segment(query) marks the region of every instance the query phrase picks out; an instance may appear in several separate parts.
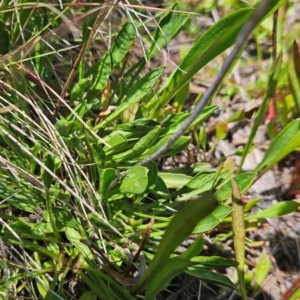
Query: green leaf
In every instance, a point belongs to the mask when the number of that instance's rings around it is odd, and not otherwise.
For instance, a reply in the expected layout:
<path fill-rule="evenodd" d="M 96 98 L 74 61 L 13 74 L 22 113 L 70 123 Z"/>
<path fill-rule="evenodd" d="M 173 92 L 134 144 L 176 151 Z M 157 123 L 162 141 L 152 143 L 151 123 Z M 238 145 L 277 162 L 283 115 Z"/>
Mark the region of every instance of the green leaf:
<path fill-rule="evenodd" d="M 216 173 L 215 171 L 203 171 L 196 175 L 190 180 L 181 188 L 176 192 L 172 194 L 172 197 L 175 197 L 179 195 L 186 194 L 187 194 L 196 190 L 197 188 L 206 186 L 208 183 L 208 189 L 211 189 Z"/>
<path fill-rule="evenodd" d="M 156 276 L 153 276 L 153 277 L 150 281 L 148 286 L 146 290 L 145 300 L 153 300 L 158 293 L 166 288 L 171 280 L 177 275 L 187 268 L 188 267 L 194 264 L 196 264 L 187 259 L 183 258 L 179 256 L 171 259 L 162 264 L 161 265 L 157 270 Z"/>
<path fill-rule="evenodd" d="M 193 231 L 193 234 L 197 234 L 204 233 L 214 228 L 226 217 L 232 212 L 232 208 L 228 206 L 220 204 L 212 213 L 199 222 Z"/>
<path fill-rule="evenodd" d="M 89 77 L 85 78 L 83 78 L 76 83 L 73 88 L 71 94 L 71 101 L 81 100 L 84 93 L 87 87 L 91 84 L 92 80 L 92 76 L 90 75 Z"/>
<path fill-rule="evenodd" d="M 117 154 L 112 157 L 113 161 L 120 162 L 132 158 L 136 159 L 140 158 L 138 156 L 150 147 L 155 143 L 161 131 L 161 127 L 162 126 L 158 125 L 139 140 L 138 141 L 131 149 L 119 154 Z"/>
<path fill-rule="evenodd" d="M 153 120 L 150 120 L 143 118 L 139 119 L 137 119 L 132 122 L 119 124 L 104 128 L 104 130 L 110 132 L 121 131 L 125 134 L 124 132 L 129 132 L 130 134 L 134 133 L 134 136 L 139 137 L 140 137 L 146 134 L 154 128 L 155 126 L 160 125 L 159 123 Z"/>
<path fill-rule="evenodd" d="M 128 52 L 131 46 L 135 39 L 136 34 L 134 26 L 130 23 L 125 23 L 116 38 L 113 46 L 110 52 L 106 53 L 101 62 L 90 68 L 87 74 L 87 76 L 93 75 L 93 84 L 86 98 L 88 99 L 88 103 L 95 106 L 94 99 L 95 97 L 99 97 L 98 103 L 100 103 L 100 99 L 99 94 L 104 89 L 107 84 L 108 80 L 113 68 L 123 59 Z"/>
<path fill-rule="evenodd" d="M 163 179 L 159 176 L 157 178 L 156 186 L 154 190 L 151 192 L 163 198 L 169 198 L 170 196 L 169 190 L 168 189 Z"/>
<path fill-rule="evenodd" d="M 171 156 L 177 154 L 182 151 L 186 149 L 186 148 L 189 144 L 191 140 L 191 137 L 187 136 L 180 136 L 163 155 L 164 156 Z M 160 148 L 167 142 L 168 142 L 170 138 L 173 135 L 167 135 L 162 138 L 153 146 L 141 156 L 141 159 L 144 159 L 148 157 L 158 150 Z"/>
<path fill-rule="evenodd" d="M 51 187 L 52 179 L 52 175 L 47 172 L 49 171 L 43 170 L 42 176 L 45 187 L 49 189 Z M 46 167 L 52 171 L 54 171 L 54 162 L 52 157 L 48 154 L 47 153 L 44 157 L 44 163 Z"/>
<path fill-rule="evenodd" d="M 177 2 L 170 10 L 168 14 L 167 14 L 159 21 L 159 25 L 156 30 L 154 40 L 151 45 L 148 53 L 147 54 L 147 58 L 150 59 L 154 56 L 157 51 L 165 47 L 179 32 L 182 27 L 188 19 L 188 15 L 175 12 L 177 10 L 181 10 Z"/>
<path fill-rule="evenodd" d="M 210 194 L 206 194 L 200 199 L 194 201 L 190 201 L 186 203 L 184 207 L 174 216 L 168 226 L 155 255 L 146 272 L 137 285 L 134 289 L 134 293 L 144 288 L 147 283 L 151 284 L 151 282 L 156 276 L 157 272 L 161 269 L 164 264 L 168 262 L 171 254 L 191 233 L 199 221 L 204 218 L 212 212 L 218 205 L 218 203 L 214 197 Z"/>
<path fill-rule="evenodd" d="M 99 104 L 100 102 L 100 92 L 104 89 L 107 84 L 111 71 L 112 66 L 111 57 L 108 53 L 103 58 L 101 62 L 92 67 L 92 69 L 88 72 L 87 76 L 91 75 L 89 73 L 93 73 L 93 83 L 86 97 L 88 105 L 93 105 L 94 98 L 97 97 L 99 98 Z"/>
<path fill-rule="evenodd" d="M 201 172 L 194 177 L 188 184 L 178 191 L 172 194 L 172 198 L 178 195 L 182 196 L 175 201 L 180 202 L 181 202 L 189 199 L 193 197 L 197 197 L 201 193 L 210 191 L 216 186 L 217 186 L 232 173 L 228 170 L 221 173 L 215 172 L 216 171 L 211 172 L 207 171 Z"/>
<path fill-rule="evenodd" d="M 299 203 L 294 201 L 282 201 L 266 209 L 259 211 L 257 214 L 253 215 L 248 215 L 245 219 L 246 221 L 260 219 L 273 218 L 288 214 L 293 212 L 299 207 Z"/>
<path fill-rule="evenodd" d="M 131 22 L 126 22 L 128 23 L 125 23 L 121 30 L 119 32 L 114 42 L 113 46 L 111 50 L 112 66 L 114 67 L 119 63 L 121 62 L 128 52 L 135 39 L 136 35 L 136 30 L 134 26 Z"/>
<path fill-rule="evenodd" d="M 100 195 L 104 198 L 105 195 L 111 183 L 112 183 L 116 176 L 115 170 L 110 168 L 109 169 L 105 169 L 101 170 L 100 179 L 100 188 L 99 186 Z"/>
<path fill-rule="evenodd" d="M 73 228 L 67 227 L 66 226 L 65 232 L 68 239 L 77 249 L 82 256 L 84 260 L 85 261 L 91 266 L 95 267 L 97 270 L 97 265 L 95 261 L 92 253 L 90 249 L 87 245 L 80 242 L 81 238 L 82 240 L 83 238 L 79 233 L 78 231 Z"/>
<path fill-rule="evenodd" d="M 72 133 L 80 128 L 80 125 L 75 121 L 69 121 L 65 119 L 60 119 L 55 123 L 55 127 L 61 136 L 67 137 Z"/>
<path fill-rule="evenodd" d="M 157 182 L 158 173 L 156 163 L 154 162 L 152 162 L 149 169 L 148 176 L 148 185 L 147 189 L 150 190 L 154 190 L 156 186 Z"/>
<path fill-rule="evenodd" d="M 192 268 L 188 268 L 190 269 L 184 272 L 205 282 L 223 286 L 232 289 L 237 290 L 237 287 L 233 284 L 229 278 L 221 274 L 216 273 L 211 271 L 199 268 L 194 267 Z"/>
<path fill-rule="evenodd" d="M 104 127 L 110 122 L 116 119 L 121 113 L 127 109 L 132 105 L 139 102 L 153 87 L 161 75 L 164 70 L 164 67 L 160 67 L 152 70 L 145 76 L 138 81 L 128 92 L 126 97 L 114 112 L 113 112 L 103 121 L 96 126 L 95 126 L 94 130 L 97 130 Z"/>
<path fill-rule="evenodd" d="M 177 93 L 182 87 L 184 87 L 199 70 L 208 63 L 212 61 L 215 57 L 233 45 L 244 23 L 249 19 L 253 12 L 253 7 L 241 9 L 225 17 L 209 28 L 196 42 L 172 75 L 170 80 L 166 82 L 165 86 L 162 90 L 163 94 L 158 100 L 154 99 L 148 105 L 148 110 L 151 110 L 150 118 L 156 116 L 160 109 L 166 105 Z M 272 1 L 267 8 L 267 13 L 262 17 L 266 17 L 270 14 L 286 1 L 282 0 L 280 1 Z"/>
<path fill-rule="evenodd" d="M 159 175 L 169 189 L 175 188 L 180 189 L 182 186 L 187 184 L 191 179 L 191 177 L 184 174 L 168 173 L 164 172 L 166 173 L 159 173 Z"/>
<path fill-rule="evenodd" d="M 260 198 L 254 198 L 256 199 L 251 199 L 244 207 L 244 213 L 246 213 L 250 211 L 254 206 L 260 202 L 261 202 L 262 199 Z"/>
<path fill-rule="evenodd" d="M 245 173 L 235 176 L 234 179 L 237 183 L 239 190 L 243 193 L 252 185 L 254 178 L 255 180 L 256 173 L 252 172 L 247 172 L 249 173 Z M 228 182 L 222 186 L 217 192 L 215 195 L 218 200 L 219 201 L 223 201 L 228 199 L 231 198 L 231 184 L 232 183 Z"/>
<path fill-rule="evenodd" d="M 88 148 L 91 156 L 91 160 L 95 163 L 98 169 L 98 170 L 100 174 L 102 167 L 104 169 L 106 156 L 101 145 L 94 143 L 88 143 Z"/>
<path fill-rule="evenodd" d="M 221 121 L 216 124 L 216 136 L 218 140 L 222 140 L 225 139 L 228 133 L 229 129 L 228 130 L 228 125 L 226 121 Z"/>
<path fill-rule="evenodd" d="M 150 60 L 159 50 L 164 48 L 179 32 L 182 27 L 188 19 L 188 15 L 182 14 L 173 10 L 180 10 L 179 6 L 176 2 L 169 12 L 162 17 L 158 24 L 155 34 L 154 39 L 151 44 L 147 53 L 147 59 Z M 139 75 L 141 71 L 145 66 L 147 62 L 144 57 L 127 73 L 131 75 L 136 69 L 134 78 Z"/>
<path fill-rule="evenodd" d="M 97 295 L 96 295 L 91 291 L 86 291 L 88 292 L 84 292 L 82 296 L 78 299 L 80 300 L 97 300 Z"/>
<path fill-rule="evenodd" d="M 74 108 L 74 113 L 75 111 L 78 115 L 78 116 L 82 118 L 85 114 L 86 113 L 88 108 L 87 107 L 87 100 L 85 100 L 81 102 Z M 68 121 L 72 121 L 74 119 L 74 115 L 73 114 L 69 114 L 69 116 L 67 118 Z"/>
<path fill-rule="evenodd" d="M 16 192 L 8 182 L 7 184 L 3 178 L 1 181 L 0 179 L 0 188 L 1 194 L 3 199 L 6 199 L 7 203 L 13 207 L 14 207 L 23 211 L 33 213 L 40 205 L 44 204 L 40 196 L 29 189 L 24 188 L 16 193 Z"/>
<path fill-rule="evenodd" d="M 143 194 L 146 190 L 148 185 L 148 181 L 147 172 L 148 172 L 147 168 L 140 166 L 136 166 L 131 169 L 124 179 L 120 187 L 120 192 L 126 194 L 126 193 L 135 194 Z"/>
<path fill-rule="evenodd" d="M 200 264 L 207 267 L 218 267 L 220 268 L 232 266 L 237 266 L 238 264 L 239 263 L 232 259 L 228 259 L 217 256 L 197 256 L 192 258 L 192 261 Z"/>
<path fill-rule="evenodd" d="M 188 259 L 192 259 L 194 261 L 195 256 L 202 252 L 203 248 L 205 244 L 205 241 L 203 237 L 201 236 L 199 236 L 193 243 L 193 244 L 189 246 L 187 250 L 181 254 L 180 253 L 180 257 Z M 197 259 L 196 261 L 198 262 Z"/>
<path fill-rule="evenodd" d="M 179 130 L 187 119 L 190 117 L 191 113 L 182 112 L 175 115 L 172 115 L 164 124 L 165 129 L 162 131 L 161 136 L 169 135 L 173 134 Z M 208 118 L 218 107 L 217 105 L 213 105 L 205 108 L 203 110 L 195 120 L 189 127 L 186 131 L 190 130 Z"/>
<path fill-rule="evenodd" d="M 261 171 L 265 167 L 270 168 L 276 163 L 286 156 L 288 154 L 293 151 L 300 146 L 300 141 L 299 120 L 295 120 L 287 125 L 274 139 L 266 152 L 262 161 L 256 168 L 255 171 L 257 172 Z"/>
<path fill-rule="evenodd" d="M 103 149 L 107 154 L 113 154 L 118 152 L 120 148 L 121 148 L 128 143 L 128 141 L 126 137 L 122 132 L 118 132 L 116 131 L 107 136 L 103 139 L 110 147 L 109 147 L 105 145 Z"/>

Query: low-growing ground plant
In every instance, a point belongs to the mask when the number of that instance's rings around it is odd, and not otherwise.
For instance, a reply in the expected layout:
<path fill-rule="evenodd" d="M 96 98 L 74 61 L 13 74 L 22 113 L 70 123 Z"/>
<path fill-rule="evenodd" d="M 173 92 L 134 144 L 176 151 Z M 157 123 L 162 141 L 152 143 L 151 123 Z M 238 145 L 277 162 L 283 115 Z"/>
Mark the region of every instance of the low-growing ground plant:
<path fill-rule="evenodd" d="M 240 163 L 236 166 L 228 161 L 219 161 L 216 167 L 205 161 L 192 162 L 184 168 L 179 167 L 166 170 L 163 159 L 180 155 L 191 143 L 206 151 L 208 136 L 204 126 L 220 107 L 214 103 L 214 98 L 242 55 L 249 35 L 264 20 L 272 17 L 287 1 L 280 0 L 274 1 L 263 0 L 256 4 L 244 4 L 231 12 L 224 3 L 224 16 L 199 35 L 192 30 L 191 19 L 198 13 L 188 11 L 186 4 L 177 3 L 154 6 L 112 1 L 93 3 L 63 1 L 58 4 L 2 1 L 0 20 L 0 105 L 0 149 L 1 181 L 0 239 L 1 267 L 0 296 L 4 299 L 26 298 L 44 299 L 154 299 L 163 292 L 177 275 L 185 273 L 206 283 L 234 291 L 244 299 L 255 294 L 270 270 L 267 258 L 262 255 L 253 274 L 247 271 L 248 264 L 245 258 L 246 231 L 267 218 L 278 217 L 296 210 L 299 203 L 289 200 L 251 215 L 250 210 L 259 202 L 256 198 L 244 205 L 242 196 L 258 178 L 300 147 L 299 114 L 299 51 L 295 42 L 286 64 L 287 49 L 277 53 L 275 45 L 266 77 L 263 100 L 254 115 L 250 134 L 244 147 L 239 151 Z M 164 64 L 154 66 L 157 55 L 165 53 L 168 46 L 181 32 L 190 32 L 197 37 L 178 64 L 168 73 Z M 188 100 L 190 83 L 195 76 L 231 46 L 231 51 L 206 91 L 190 104 Z M 255 135 L 267 116 L 272 121 L 268 127 L 270 143 L 261 162 L 250 172 L 242 171 L 244 160 L 253 148 Z M 226 230 L 212 236 L 211 245 L 220 249 L 219 241 L 222 235 L 233 236 L 234 256 L 228 258 L 221 250 L 219 255 L 204 255 L 209 233 L 222 226 Z M 215 126 L 216 141 L 227 138 L 229 124 L 243 122 L 247 117 L 245 111 L 239 111 Z M 272 103 L 283 87 L 291 84 L 291 92 L 277 104 L 277 114 L 270 116 Z M 178 248 L 191 234 L 195 240 L 186 251 L 178 252 Z M 237 268 L 238 280 L 228 277 L 224 270 L 230 267 Z M 289 67 L 288 78 L 283 75 L 287 63 Z"/>

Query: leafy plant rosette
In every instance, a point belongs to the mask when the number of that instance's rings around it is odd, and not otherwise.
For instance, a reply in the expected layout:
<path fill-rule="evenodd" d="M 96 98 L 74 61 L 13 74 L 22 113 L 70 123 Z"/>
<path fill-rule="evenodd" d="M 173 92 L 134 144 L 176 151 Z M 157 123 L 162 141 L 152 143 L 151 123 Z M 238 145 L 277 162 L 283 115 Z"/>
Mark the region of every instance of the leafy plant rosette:
<path fill-rule="evenodd" d="M 1 204 L 1 223 L 2 265 L 5 275 L 0 282 L 2 295 L 29 294 L 33 297 L 68 299 L 72 294 L 71 281 L 82 288 L 79 297 L 93 299 L 132 299 L 143 292 L 146 299 L 153 299 L 178 274 L 183 271 L 204 281 L 236 290 L 240 289 L 226 276 L 211 270 L 241 264 L 242 252 L 237 251 L 236 260 L 215 256 L 211 257 L 201 256 L 204 245 L 202 234 L 211 230 L 223 222 L 227 223 L 233 210 L 227 200 L 235 198 L 238 207 L 241 194 L 249 188 L 259 172 L 263 172 L 299 146 L 299 120 L 293 121 L 274 139 L 262 162 L 254 172 L 235 175 L 221 166 L 216 171 L 203 163 L 196 163 L 188 175 L 180 171 L 164 172 L 159 170 L 158 162 L 161 157 L 172 156 L 182 152 L 191 142 L 191 131 L 199 127 L 218 107 L 211 104 L 202 109 L 172 145 L 159 157 L 151 158 L 192 117 L 192 112 L 183 111 L 169 115 L 166 107 L 199 70 L 234 43 L 244 23 L 252 17 L 253 7 L 241 9 L 223 18 L 201 35 L 175 71 L 159 85 L 165 67 L 158 67 L 140 75 L 151 58 L 180 32 L 189 17 L 179 12 L 180 7 L 176 4 L 162 15 L 150 47 L 144 58 L 129 68 L 123 64 L 136 38 L 138 21 L 124 23 L 100 61 L 91 66 L 80 64 L 78 76 L 67 101 L 40 79 L 45 90 L 51 93 L 50 104 L 37 93 L 38 82 L 27 82 L 29 74 L 26 65 L 19 64 L 16 71 L 6 61 L 4 72 L 18 74 L 27 85 L 17 84 L 12 80 L 2 81 L 5 87 L 1 92 L 1 104 L 7 111 L 0 115 L 1 137 L 1 187 L 3 200 Z M 296 209 L 297 205 L 291 201 L 249 217 L 246 210 L 236 209 L 237 215 L 244 223 L 250 218 L 263 218 L 281 215 Z M 28 22 L 28 10 L 26 5 L 19 11 L 23 27 L 40 25 L 39 34 L 43 32 L 43 25 L 46 18 L 38 9 L 32 11 L 36 21 Z M 35 56 L 32 61 L 43 75 L 47 71 L 37 42 L 34 46 Z M 200 236 L 183 254 L 176 252 L 177 247 L 192 233 Z M 1 29 L 7 38 L 8 45 L 14 44 L 19 28 L 8 34 L 3 21 Z M 274 1 L 265 10 L 261 20 L 273 12 L 285 1 Z M 123 68 L 122 82 L 109 81 Z M 237 237 L 243 235 L 234 224 L 232 230 Z M 269 78 L 276 80 L 276 68 Z M 264 102 L 271 100 L 268 93 Z M 3 17 L 10 18 L 9 11 Z M 100 108 L 103 113 L 95 115 Z M 30 35 L 27 40 L 32 43 Z"/>

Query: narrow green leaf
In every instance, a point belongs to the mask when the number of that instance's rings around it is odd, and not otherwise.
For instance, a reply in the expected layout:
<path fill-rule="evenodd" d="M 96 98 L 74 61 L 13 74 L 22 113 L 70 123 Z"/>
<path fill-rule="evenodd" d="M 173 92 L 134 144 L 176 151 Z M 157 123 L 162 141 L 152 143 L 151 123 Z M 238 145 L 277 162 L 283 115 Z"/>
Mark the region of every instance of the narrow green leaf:
<path fill-rule="evenodd" d="M 295 150 L 300 144 L 299 120 L 295 120 L 287 125 L 274 139 L 266 152 L 262 161 L 256 168 L 255 171 L 258 172 L 262 170 L 265 166 L 271 167 L 286 155 L 291 152 Z"/>
<path fill-rule="evenodd" d="M 116 176 L 115 170 L 110 168 L 108 169 L 104 169 L 101 171 L 100 178 L 100 184 L 99 188 L 100 194 L 103 198 L 104 199 L 106 198 L 104 197 L 111 183 L 112 183 Z"/>
<path fill-rule="evenodd" d="M 167 84 L 163 94 L 159 99 L 151 102 L 148 106 L 149 108 L 154 109 L 151 113 L 150 117 L 155 116 L 158 111 L 168 103 L 187 82 L 204 66 L 214 58 L 228 48 L 234 43 L 238 33 L 242 26 L 251 15 L 253 11 L 252 8 L 246 8 L 237 11 L 222 19 L 208 29 L 196 42 L 175 71 Z"/>
<path fill-rule="evenodd" d="M 179 12 L 170 11 L 173 10 L 180 10 L 178 3 L 175 3 L 169 12 L 162 17 L 159 22 L 155 33 L 154 40 L 151 44 L 147 53 L 147 59 L 150 60 L 159 50 L 164 48 L 180 31 L 182 27 L 188 19 L 188 14 L 182 14 Z M 138 76 L 141 71 L 147 63 L 146 59 L 143 57 L 127 74 L 132 74 L 136 70 L 134 74 Z M 136 76 L 132 77 L 135 78 Z"/>
<path fill-rule="evenodd" d="M 83 238 L 79 233 L 78 231 L 73 228 L 67 227 L 66 226 L 65 232 L 68 239 L 77 249 L 82 256 L 85 262 L 87 262 L 89 265 L 94 267 L 97 268 L 97 264 L 94 259 L 93 255 L 90 249 L 87 245 L 80 242 L 81 238 L 82 240 Z"/>
<path fill-rule="evenodd" d="M 230 176 L 231 172 L 229 170 L 221 173 L 215 172 L 201 172 L 201 174 L 196 175 L 196 177 L 189 183 L 179 191 L 172 194 L 172 198 L 178 195 L 182 196 L 175 201 L 180 202 L 181 202 L 189 199 L 193 197 L 197 197 L 200 194 L 210 191 Z M 202 181 L 199 179 L 202 178 Z"/>
<path fill-rule="evenodd" d="M 241 9 L 225 17 L 209 28 L 196 42 L 177 69 L 173 73 L 171 78 L 162 90 L 163 94 L 158 100 L 156 99 L 152 101 L 148 104 L 148 108 L 151 112 L 150 118 L 156 115 L 162 107 L 164 107 L 191 78 L 204 66 L 214 58 L 228 48 L 233 45 L 239 32 L 244 24 L 251 16 L 253 12 L 253 8 L 249 8 Z M 271 2 L 264 17 L 266 17 L 270 14 L 287 0 L 278 0 Z"/>
<path fill-rule="evenodd" d="M 175 143 L 171 145 L 171 147 L 162 155 L 165 156 L 171 156 L 176 154 L 185 149 L 189 144 L 191 140 L 191 137 L 187 136 L 182 136 L 178 138 Z M 172 135 L 167 135 L 162 138 L 153 146 L 147 151 L 142 154 L 141 159 L 145 159 L 146 158 L 155 152 L 167 142 L 169 142 L 168 141 Z"/>
<path fill-rule="evenodd" d="M 90 89 L 86 97 L 88 104 L 91 104 L 95 97 L 99 97 L 99 104 L 100 102 L 100 92 L 104 89 L 107 84 L 112 68 L 111 56 L 107 53 L 103 58 L 101 62 L 95 66 L 93 66 L 91 71 L 89 72 L 93 74 L 93 84 Z M 86 75 L 89 76 L 89 73 Z"/>
<path fill-rule="evenodd" d="M 157 178 L 156 186 L 154 190 L 152 192 L 163 198 L 169 198 L 170 196 L 169 190 L 168 189 L 163 179 L 159 176 Z"/>
<path fill-rule="evenodd" d="M 245 173 L 235 176 L 234 179 L 236 182 L 241 193 L 244 193 L 252 184 L 256 176 L 256 173 L 252 172 L 247 172 L 249 173 Z M 227 182 L 217 191 L 215 195 L 219 202 L 220 201 L 224 201 L 230 198 L 231 198 L 231 183 Z"/>
<path fill-rule="evenodd" d="M 157 140 L 161 131 L 161 127 L 162 126 L 158 125 L 156 127 L 138 141 L 131 149 L 119 154 L 114 155 L 111 160 L 118 162 L 126 160 L 133 158 L 138 159 L 139 154 L 143 153 L 143 152 L 151 147 Z"/>
<path fill-rule="evenodd" d="M 102 60 L 98 65 L 91 67 L 87 74 L 87 76 L 93 75 L 93 84 L 90 89 L 87 95 L 86 99 L 92 104 L 95 97 L 99 97 L 99 103 L 100 101 L 100 92 L 104 89 L 107 84 L 108 80 L 113 68 L 123 59 L 128 52 L 135 39 L 136 34 L 134 26 L 129 22 L 124 24 L 124 25 L 117 36 L 110 52 L 106 53 Z"/>
<path fill-rule="evenodd" d="M 183 113 L 175 114 L 177 115 L 172 115 L 164 124 L 165 129 L 162 131 L 161 136 L 163 136 L 173 134 L 179 130 L 187 119 L 188 119 L 191 114 L 192 113 L 181 112 Z M 218 107 L 218 105 L 213 105 L 203 109 L 203 110 L 196 119 L 189 127 L 187 130 L 188 131 L 198 125 L 209 117 Z"/>
<path fill-rule="evenodd" d="M 107 127 L 103 130 L 110 132 L 119 131 L 133 133 L 134 131 L 135 136 L 139 136 L 138 137 L 142 136 L 150 131 L 157 125 L 159 125 L 159 123 L 154 120 L 151 120 L 143 118 L 140 118 L 133 121 L 133 122 L 118 124 L 108 127 Z"/>
<path fill-rule="evenodd" d="M 219 285 L 235 290 L 237 290 L 237 288 L 228 277 L 224 276 L 224 275 L 209 271 L 204 269 L 194 267 L 184 272 L 199 279 L 204 281 L 205 282 Z"/>
<path fill-rule="evenodd" d="M 192 259 L 195 261 L 194 259 L 196 255 L 199 255 L 202 251 L 205 244 L 204 238 L 201 236 L 199 236 L 193 243 L 193 244 L 189 246 L 187 250 L 181 254 L 180 253 L 180 257 L 188 259 Z M 198 261 L 196 259 L 197 263 Z"/>
<path fill-rule="evenodd" d="M 92 157 L 94 162 L 95 162 L 98 169 L 99 170 L 101 170 L 105 165 L 105 160 L 106 156 L 104 151 L 101 145 L 94 143 L 93 143 L 89 145 L 89 147 L 92 151 Z"/>
<path fill-rule="evenodd" d="M 208 182 L 210 187 L 212 183 L 216 174 L 216 172 L 214 171 L 203 171 L 196 175 L 190 180 L 181 188 L 176 192 L 172 194 L 172 197 L 175 197 L 179 195 L 186 194 L 190 192 L 192 192 L 200 186 L 202 187 L 204 187 Z"/>
<path fill-rule="evenodd" d="M 153 300 L 158 293 L 166 288 L 171 280 L 177 275 L 187 268 L 194 264 L 196 264 L 187 259 L 180 257 L 176 257 L 174 258 L 169 260 L 162 264 L 161 265 L 157 270 L 156 276 L 153 276 L 150 281 L 147 287 L 146 291 L 145 300 Z"/>
<path fill-rule="evenodd" d="M 136 30 L 134 26 L 131 22 L 126 22 L 122 28 L 119 32 L 114 42 L 112 49 L 111 48 L 112 67 L 114 67 L 119 63 L 121 62 L 128 52 L 135 39 L 136 35 Z"/>
<path fill-rule="evenodd" d="M 192 258 L 192 261 L 200 264 L 207 267 L 218 267 L 220 268 L 232 266 L 237 266 L 238 264 L 239 263 L 232 259 L 228 259 L 217 256 L 197 256 Z"/>
<path fill-rule="evenodd" d="M 244 219 L 248 221 L 250 220 L 254 220 L 258 219 L 258 220 L 262 219 L 279 217 L 293 212 L 299 207 L 299 203 L 294 201 L 283 201 L 273 205 L 273 206 L 263 210 L 260 210 L 257 214 L 253 215 L 249 215 Z"/>
<path fill-rule="evenodd" d="M 82 118 L 87 111 L 87 101 L 85 100 L 80 103 L 74 108 L 74 112 L 76 112 L 78 116 Z M 74 116 L 73 114 L 69 114 L 69 116 L 67 118 L 68 121 L 70 121 L 74 120 Z"/>
<path fill-rule="evenodd" d="M 92 78 L 92 76 L 90 76 L 86 78 L 83 78 L 76 83 L 72 90 L 71 95 L 71 101 L 80 100 L 82 100 L 82 97 L 87 87 L 91 84 Z"/>
<path fill-rule="evenodd" d="M 228 130 L 228 125 L 227 121 L 221 121 L 217 123 L 215 127 L 216 129 L 216 137 L 218 140 L 222 140 L 225 139 L 228 133 L 229 129 Z"/>
<path fill-rule="evenodd" d="M 171 8 L 169 13 L 164 16 L 159 22 L 159 25 L 155 33 L 154 40 L 151 45 L 148 53 L 147 54 L 147 58 L 150 59 L 156 54 L 156 52 L 165 47 L 179 32 L 182 27 L 188 19 L 188 14 L 182 14 L 179 12 L 174 12 L 174 10 L 181 10 L 177 2 Z"/>
<path fill-rule="evenodd" d="M 121 113 L 127 109 L 133 104 L 138 103 L 153 87 L 161 75 L 164 70 L 164 67 L 158 67 L 160 68 L 156 68 L 151 71 L 145 76 L 138 81 L 128 92 L 126 97 L 114 112 L 109 115 L 106 119 L 97 125 L 93 130 L 97 130 L 104 127 L 110 122 L 116 119 Z"/>
<path fill-rule="evenodd" d="M 42 176 L 44 184 L 47 189 L 50 189 L 52 181 L 52 175 L 50 174 L 45 170 L 43 170 Z M 46 154 L 44 158 L 44 163 L 46 167 L 52 171 L 54 171 L 54 162 L 52 157 L 48 154 Z"/>
<path fill-rule="evenodd" d="M 193 234 L 199 234 L 204 233 L 214 228 L 225 218 L 232 212 L 232 208 L 228 206 L 220 204 L 219 205 L 210 215 L 209 215 L 200 221 L 197 225 L 193 231 Z"/>
<path fill-rule="evenodd" d="M 128 142 L 128 141 L 125 135 L 121 132 L 116 131 L 107 136 L 103 139 L 110 147 L 106 146 L 105 145 L 103 149 L 107 155 L 117 153 L 119 152 L 121 147 L 125 146 Z"/>
<path fill-rule="evenodd" d="M 147 189 L 150 190 L 154 190 L 156 186 L 157 182 L 158 173 L 156 163 L 154 162 L 152 162 L 149 169 L 148 174 L 148 185 Z"/>

